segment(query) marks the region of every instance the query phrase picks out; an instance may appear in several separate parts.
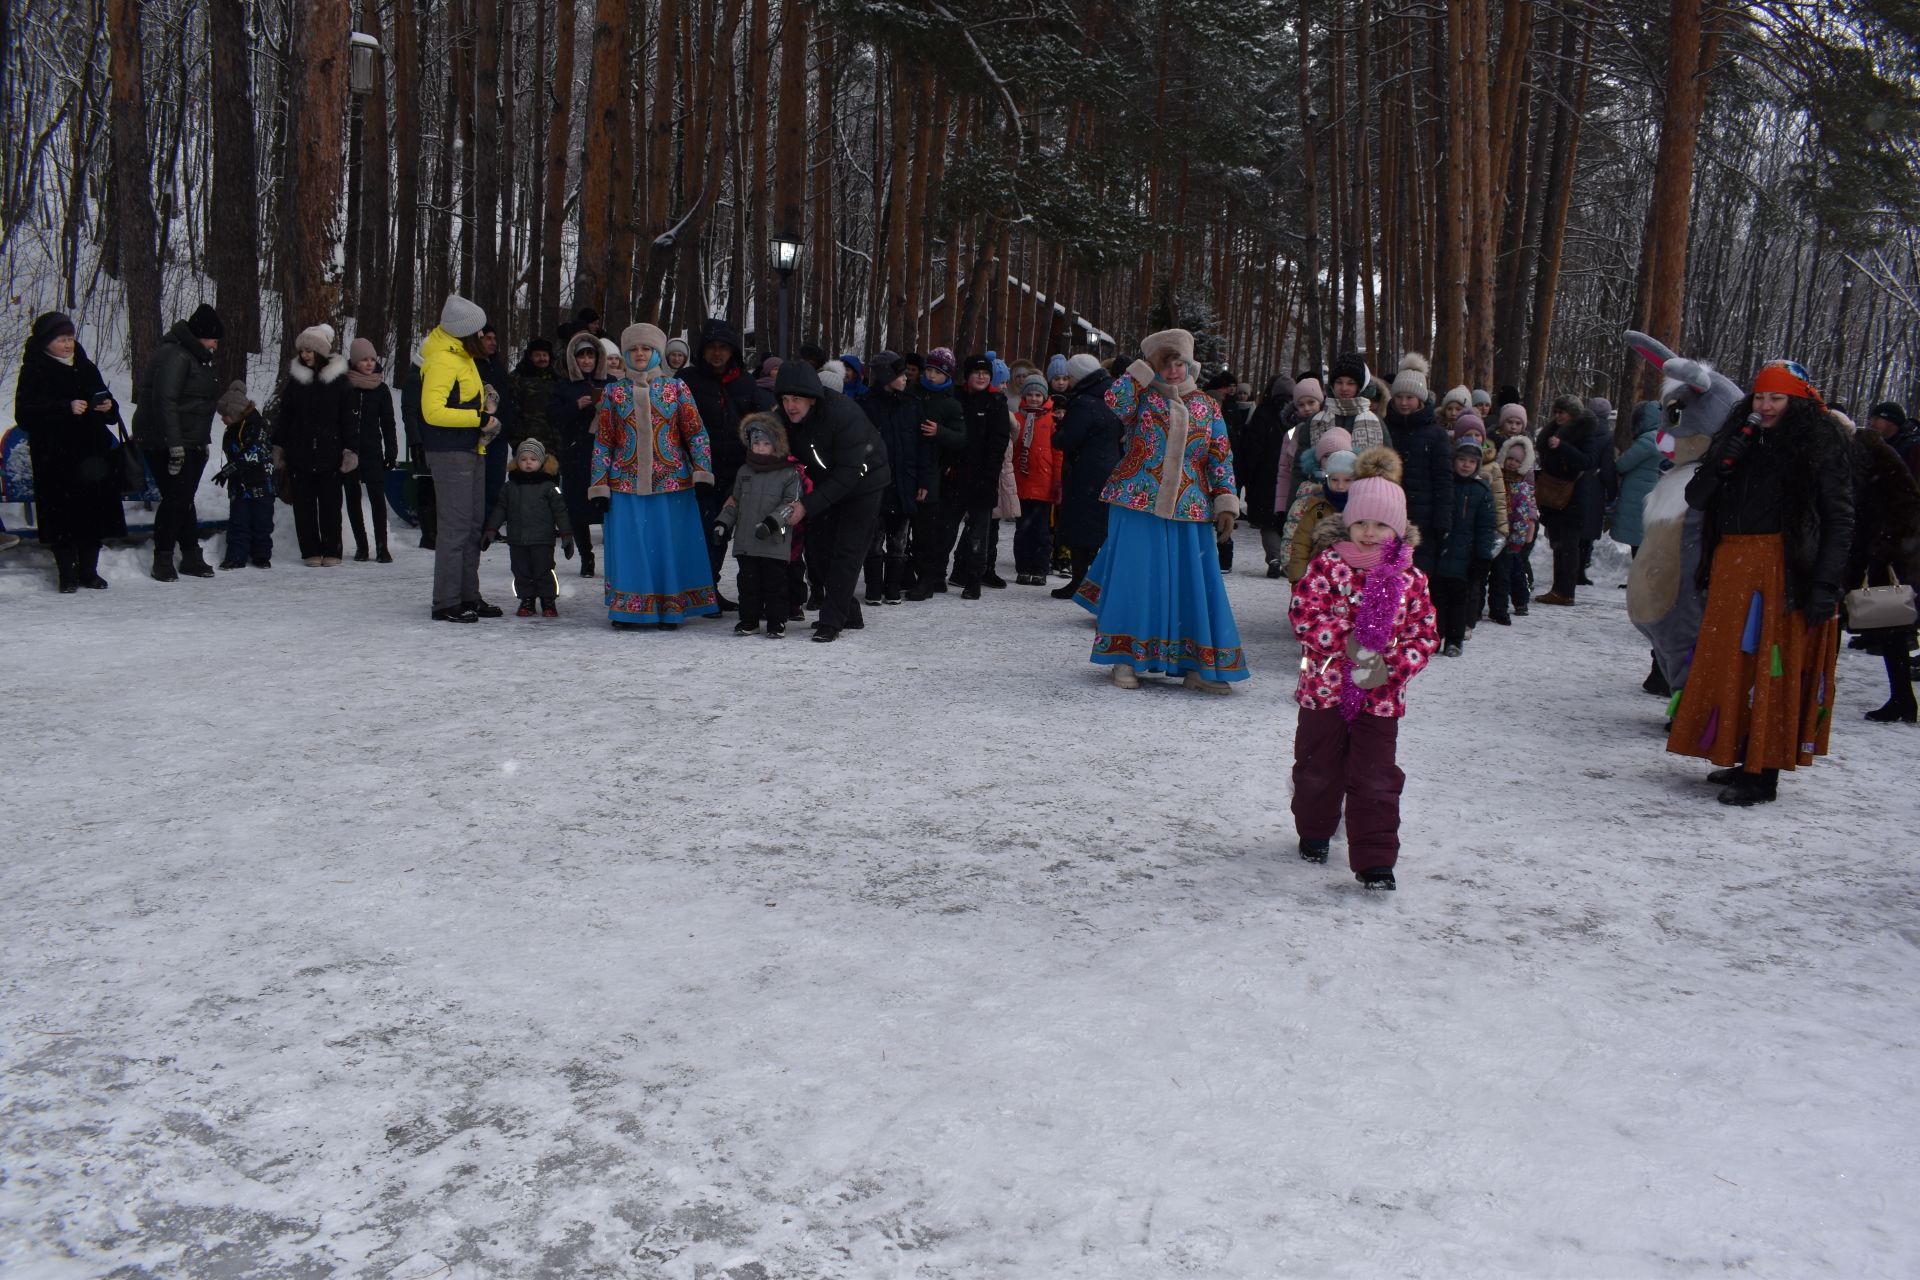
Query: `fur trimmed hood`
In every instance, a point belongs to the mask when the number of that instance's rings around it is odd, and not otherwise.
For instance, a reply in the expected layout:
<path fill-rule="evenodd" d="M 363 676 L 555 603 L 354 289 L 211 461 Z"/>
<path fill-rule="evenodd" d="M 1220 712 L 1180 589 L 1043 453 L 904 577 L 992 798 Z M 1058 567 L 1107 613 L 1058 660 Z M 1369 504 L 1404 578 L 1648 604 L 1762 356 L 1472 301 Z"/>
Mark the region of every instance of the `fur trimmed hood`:
<path fill-rule="evenodd" d="M 589 331 L 581 331 L 573 336 L 566 345 L 563 372 L 567 381 L 578 381 L 580 377 L 577 361 L 578 352 L 584 349 L 592 351 L 596 358 L 593 377 L 604 377 L 606 369 L 606 357 L 599 338 Z"/>
<path fill-rule="evenodd" d="M 751 413 L 741 420 L 737 429 L 739 438 L 743 446 L 747 446 L 750 452 L 750 430 L 757 428 L 767 430 L 773 435 L 775 443 L 775 455 L 783 460 L 790 456 L 790 442 L 786 427 L 779 414 L 768 411 Z"/>
<path fill-rule="evenodd" d="M 1502 462 L 1510 450 L 1517 445 L 1524 447 L 1520 471 L 1521 475 L 1531 475 L 1537 468 L 1537 450 L 1532 440 L 1525 435 L 1503 438 L 1499 443 L 1495 462 Z"/>
<path fill-rule="evenodd" d="M 1384 478 L 1398 485 L 1403 484 L 1403 463 L 1397 451 L 1387 446 L 1376 446 L 1361 453 L 1357 460 L 1354 475 L 1354 481 L 1372 477 Z"/>
<path fill-rule="evenodd" d="M 318 381 L 323 384 L 329 384 L 346 375 L 350 366 L 344 354 L 334 353 L 317 372 Z M 316 371 L 308 367 L 296 356 L 289 362 L 289 376 L 293 381 L 303 384 L 310 384 L 316 380 Z"/>

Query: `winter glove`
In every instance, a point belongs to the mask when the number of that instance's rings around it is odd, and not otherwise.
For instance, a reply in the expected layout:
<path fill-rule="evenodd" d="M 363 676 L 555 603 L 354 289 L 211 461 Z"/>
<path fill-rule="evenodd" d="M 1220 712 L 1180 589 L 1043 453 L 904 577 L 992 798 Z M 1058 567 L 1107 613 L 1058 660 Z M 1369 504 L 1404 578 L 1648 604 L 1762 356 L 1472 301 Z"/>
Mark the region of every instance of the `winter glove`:
<path fill-rule="evenodd" d="M 1156 376 L 1152 367 L 1143 360 L 1137 359 L 1126 368 L 1126 373 L 1142 390 L 1151 386 Z"/>
<path fill-rule="evenodd" d="M 499 538 L 499 531 L 494 529 L 484 530 L 481 540 L 481 550 L 486 552 Z"/>
<path fill-rule="evenodd" d="M 604 517 L 610 510 L 610 497 L 603 495 L 589 498 L 589 507 L 591 511 Z"/>
<path fill-rule="evenodd" d="M 184 447 L 174 446 L 169 449 L 168 454 L 169 460 L 167 466 L 167 471 L 170 476 L 176 476 L 181 473 L 184 465 L 185 451 Z"/>
<path fill-rule="evenodd" d="M 1841 594 L 1837 587 L 1824 583 L 1816 583 L 1810 588 L 1805 614 L 1808 628 L 1818 628 L 1835 616 Z"/>
<path fill-rule="evenodd" d="M 1383 686 L 1388 680 L 1389 672 L 1384 656 L 1359 646 L 1356 637 L 1349 635 L 1346 645 L 1346 653 L 1352 664 L 1352 679 L 1357 688 L 1372 690 Z"/>
<path fill-rule="evenodd" d="M 483 421 L 480 431 L 480 439 L 483 446 L 490 443 L 500 432 L 502 425 L 498 418 L 489 414 Z"/>
<path fill-rule="evenodd" d="M 716 542 L 724 541 L 726 534 L 726 526 L 716 522 L 710 529 L 711 538 Z"/>
<path fill-rule="evenodd" d="M 499 407 L 499 398 L 497 389 L 491 385 L 485 385 L 483 396 L 483 404 L 484 414 L 490 417 L 496 415 Z"/>
<path fill-rule="evenodd" d="M 561 542 L 564 558 L 570 561 L 575 558 L 576 548 L 575 541 L 571 538 L 563 538 Z"/>
<path fill-rule="evenodd" d="M 1716 452 L 1715 465 L 1721 475 L 1730 474 L 1737 466 L 1758 436 L 1760 430 L 1758 413 L 1749 416 L 1748 420 L 1722 442 Z"/>
<path fill-rule="evenodd" d="M 358 456 L 353 450 L 344 450 L 342 454 L 342 462 L 340 470 L 343 475 L 353 473 L 358 467 Z"/>

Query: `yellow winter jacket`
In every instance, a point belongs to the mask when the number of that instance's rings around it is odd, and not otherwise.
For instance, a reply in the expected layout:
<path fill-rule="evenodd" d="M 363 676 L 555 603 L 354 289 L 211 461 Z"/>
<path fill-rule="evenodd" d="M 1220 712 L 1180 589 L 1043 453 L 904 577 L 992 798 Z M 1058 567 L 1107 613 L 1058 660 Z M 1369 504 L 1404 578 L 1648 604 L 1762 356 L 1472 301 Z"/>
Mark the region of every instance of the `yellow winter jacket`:
<path fill-rule="evenodd" d="M 487 452 L 478 432 L 484 419 L 485 385 L 476 363 L 461 341 L 437 326 L 423 341 L 420 410 L 424 427 L 422 444 L 429 451 Z"/>

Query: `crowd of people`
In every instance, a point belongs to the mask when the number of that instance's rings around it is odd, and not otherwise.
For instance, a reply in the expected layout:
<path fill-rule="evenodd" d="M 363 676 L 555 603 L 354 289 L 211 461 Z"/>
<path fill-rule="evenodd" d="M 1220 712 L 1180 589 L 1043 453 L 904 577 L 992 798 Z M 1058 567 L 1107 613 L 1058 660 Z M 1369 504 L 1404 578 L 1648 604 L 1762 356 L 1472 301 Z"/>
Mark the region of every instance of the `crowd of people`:
<path fill-rule="evenodd" d="M 151 575 L 162 581 L 211 576 L 193 498 L 213 457 L 230 502 L 222 570 L 271 567 L 275 502 L 291 504 L 300 561 L 317 569 L 343 563 L 343 512 L 360 561 L 390 562 L 387 484 L 405 445 L 420 544 L 435 551 L 431 618 L 465 625 L 503 614 L 479 590 L 482 553 L 507 543 L 519 617 L 558 617 L 555 547 L 586 577 L 600 576 L 613 628 L 674 630 L 690 618 L 735 612 L 735 633 L 779 638 L 811 612 L 816 643 L 865 628 L 870 611 L 955 590 L 967 602 L 1010 585 L 997 572 L 1003 524 L 1010 524 L 1015 587 L 1044 587 L 1094 614 L 1092 657 L 1125 690 L 1154 673 L 1216 696 L 1250 675 L 1223 580 L 1241 519 L 1257 529 L 1268 577 L 1290 583 L 1289 619 L 1302 647 L 1293 801 L 1303 858 L 1322 862 L 1344 812 L 1353 872 L 1371 887 L 1393 887 L 1401 780 L 1393 745 L 1407 686 L 1433 656 L 1461 657 L 1481 623 L 1510 628 L 1534 606 L 1575 607 L 1603 532 L 1640 554 L 1650 496 L 1676 461 L 1669 433 L 1682 407 L 1672 388 L 1619 420 L 1605 398 L 1558 397 L 1537 420 L 1514 389 L 1433 388 L 1425 358 L 1408 353 L 1386 380 L 1358 353 L 1269 381 L 1256 403 L 1229 371 L 1205 372 L 1187 330 L 1155 332 L 1121 358 L 1056 354 L 1039 363 L 945 349 L 838 356 L 813 347 L 747 365 L 739 334 L 715 319 L 687 341 L 641 321 L 610 338 L 590 308 L 528 345 L 509 372 L 487 315 L 453 295 L 398 377 L 364 337 L 341 349 L 330 325 L 307 327 L 267 408 L 213 372 L 224 326 L 205 304 L 170 329 L 140 377 L 130 443 L 115 432 L 120 410 L 63 314 L 36 319 L 20 371 L 16 413 L 30 440 L 39 525 L 62 592 L 101 588 L 100 545 L 126 534 L 121 498 L 143 459 L 157 493 Z M 1849 589 L 1914 583 L 1920 569 L 1920 425 L 1888 401 L 1856 432 L 1797 364 L 1771 363 L 1724 421 L 1690 424 L 1708 443 L 1684 494 L 1704 525 L 1697 587 L 1705 598 L 1684 686 L 1655 661 L 1644 688 L 1671 698 L 1669 750 L 1711 760 L 1729 805 L 1773 800 L 1779 775 L 1826 751 L 1840 613 Z M 1856 637 L 1886 660 L 1890 700 L 1868 719 L 1914 723 L 1911 619 Z M 1551 582 L 1535 583 L 1532 552 L 1543 533 L 1551 547 Z"/>

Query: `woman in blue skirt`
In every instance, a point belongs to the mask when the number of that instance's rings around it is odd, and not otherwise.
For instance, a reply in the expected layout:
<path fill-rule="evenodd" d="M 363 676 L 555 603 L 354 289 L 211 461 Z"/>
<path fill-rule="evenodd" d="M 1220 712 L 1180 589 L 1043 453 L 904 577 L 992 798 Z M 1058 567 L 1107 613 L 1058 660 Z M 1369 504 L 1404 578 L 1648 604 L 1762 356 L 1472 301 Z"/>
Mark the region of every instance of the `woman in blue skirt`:
<path fill-rule="evenodd" d="M 605 386 L 598 409 L 588 498 L 604 512 L 605 600 L 615 629 L 636 629 L 649 623 L 670 631 L 684 618 L 719 613 L 718 596 L 693 486 L 713 483 L 710 442 L 687 385 L 667 372 L 663 363 L 666 335 L 653 324 L 634 324 L 623 331 L 620 344 L 627 372 Z"/>
<path fill-rule="evenodd" d="M 1075 599 L 1097 616 L 1097 632 L 1090 661 L 1111 666 L 1113 682 L 1122 689 L 1137 689 L 1140 670 L 1181 677 L 1185 687 L 1222 695 L 1249 674 L 1221 574 L 1217 543 L 1230 537 L 1239 508 L 1227 427 L 1215 401 L 1194 386 L 1193 335 L 1183 329 L 1150 334 L 1142 343 L 1142 356 L 1106 391 L 1106 401 L 1124 425 L 1123 454 L 1100 497 L 1108 507 L 1108 536 Z"/>

